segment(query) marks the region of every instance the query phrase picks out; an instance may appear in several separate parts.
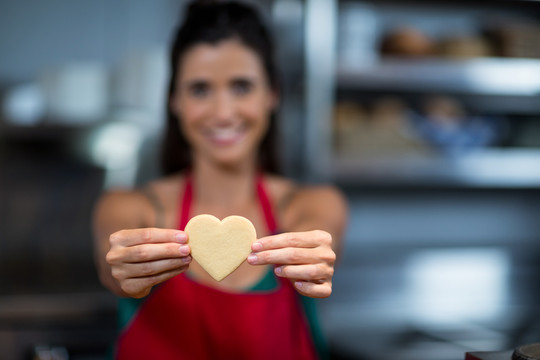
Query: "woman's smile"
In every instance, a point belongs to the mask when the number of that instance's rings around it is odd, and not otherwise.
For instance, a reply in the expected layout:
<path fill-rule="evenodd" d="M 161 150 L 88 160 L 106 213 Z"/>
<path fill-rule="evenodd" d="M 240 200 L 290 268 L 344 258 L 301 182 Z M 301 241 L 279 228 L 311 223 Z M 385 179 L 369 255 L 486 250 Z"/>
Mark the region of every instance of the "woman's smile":
<path fill-rule="evenodd" d="M 245 138 L 247 127 L 240 124 L 236 124 L 238 125 L 226 126 L 210 127 L 205 129 L 203 133 L 208 140 L 214 145 L 219 147 L 232 146 L 241 142 Z"/>

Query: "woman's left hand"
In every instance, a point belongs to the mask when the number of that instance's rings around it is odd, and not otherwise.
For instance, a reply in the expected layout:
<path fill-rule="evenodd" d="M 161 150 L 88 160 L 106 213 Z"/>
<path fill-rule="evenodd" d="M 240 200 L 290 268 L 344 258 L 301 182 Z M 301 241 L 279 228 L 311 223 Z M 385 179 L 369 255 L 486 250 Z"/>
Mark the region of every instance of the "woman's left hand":
<path fill-rule="evenodd" d="M 332 236 L 327 232 L 320 230 L 315 230 L 304 232 L 291 232 L 260 238 L 252 244 L 252 253 L 248 258 L 248 263 L 255 265 L 277 264 L 274 270 L 277 276 L 291 279 L 298 292 L 306 296 L 318 298 L 324 298 L 330 296 L 332 289 L 332 280 L 336 255 L 332 248 Z"/>

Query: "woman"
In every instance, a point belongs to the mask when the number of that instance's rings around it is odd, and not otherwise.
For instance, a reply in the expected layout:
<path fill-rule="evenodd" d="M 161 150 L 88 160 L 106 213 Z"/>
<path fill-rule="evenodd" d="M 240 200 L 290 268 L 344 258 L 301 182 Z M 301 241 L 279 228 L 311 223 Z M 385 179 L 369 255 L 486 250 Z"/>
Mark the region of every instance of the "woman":
<path fill-rule="evenodd" d="M 168 104 L 169 112 L 164 151 L 165 176 L 148 184 L 143 190 L 115 191 L 104 195 L 97 205 L 95 216 L 96 257 L 102 283 L 121 298 L 120 311 L 125 327 L 118 341 L 116 352 L 118 358 L 201 359 L 229 358 L 242 359 L 266 358 L 297 359 L 316 358 L 321 343 L 310 299 L 330 296 L 334 264 L 347 213 L 344 197 L 333 187 L 301 187 L 277 174 L 274 142 L 276 134 L 275 113 L 279 102 L 276 72 L 271 41 L 256 12 L 247 5 L 209 1 L 191 4 L 173 43 Z M 182 230 L 191 217 L 204 213 L 211 214 L 221 219 L 230 215 L 240 215 L 252 220 L 259 238 L 252 246 L 252 253 L 240 267 L 221 282 L 214 281 L 190 256 L 189 239 Z"/>

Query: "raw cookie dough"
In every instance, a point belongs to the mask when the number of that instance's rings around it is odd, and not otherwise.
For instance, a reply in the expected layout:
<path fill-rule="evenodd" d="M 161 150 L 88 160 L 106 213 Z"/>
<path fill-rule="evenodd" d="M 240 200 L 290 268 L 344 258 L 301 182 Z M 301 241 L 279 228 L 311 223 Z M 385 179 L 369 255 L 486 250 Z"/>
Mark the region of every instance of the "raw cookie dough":
<path fill-rule="evenodd" d="M 189 242 L 192 257 L 217 281 L 221 281 L 240 266 L 246 259 L 251 252 L 251 245 L 256 239 L 256 231 L 252 223 L 246 218 L 239 216 L 231 216 L 227 217 L 221 221 L 214 216 L 206 214 L 193 217 L 186 226 L 185 230 L 188 234 Z"/>

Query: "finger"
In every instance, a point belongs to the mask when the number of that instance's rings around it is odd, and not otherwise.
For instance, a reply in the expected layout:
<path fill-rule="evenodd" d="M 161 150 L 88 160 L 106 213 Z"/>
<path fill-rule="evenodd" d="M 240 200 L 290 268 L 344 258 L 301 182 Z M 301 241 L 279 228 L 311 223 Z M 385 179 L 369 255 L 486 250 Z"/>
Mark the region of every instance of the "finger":
<path fill-rule="evenodd" d="M 299 293 L 305 296 L 316 298 L 325 298 L 330 296 L 332 292 L 332 287 L 330 282 L 326 282 L 321 284 L 311 282 L 301 281 L 295 281 L 294 284 L 295 287 Z"/>
<path fill-rule="evenodd" d="M 156 275 L 145 277 L 127 279 L 121 282 L 121 287 L 124 292 L 132 297 L 137 298 L 141 298 L 149 294 L 152 287 L 161 283 L 187 270 L 188 266 L 186 266 L 181 268 L 162 273 Z"/>
<path fill-rule="evenodd" d="M 284 233 L 261 238 L 256 241 L 252 244 L 252 251 L 260 251 L 288 247 L 311 248 L 319 246 L 323 242 L 327 240 L 330 236 L 328 233 L 320 230 L 312 230 L 314 231 L 302 232 L 296 232 Z"/>
<path fill-rule="evenodd" d="M 187 234 L 183 231 L 172 229 L 148 228 L 141 229 L 131 229 L 123 230 L 113 233 L 110 237 L 110 241 L 112 245 L 118 245 L 126 247 L 138 245 L 142 244 L 174 242 L 177 243 L 187 243 Z"/>
<path fill-rule="evenodd" d="M 313 249 L 297 248 L 281 248 L 279 249 L 271 250 L 253 253 L 248 256 L 248 263 L 255 265 L 278 264 L 292 265 L 313 264 L 320 262 L 321 253 Z"/>
<path fill-rule="evenodd" d="M 138 263 L 164 259 L 183 257 L 189 255 L 191 251 L 189 245 L 173 243 L 164 243 L 160 244 L 142 244 L 120 249 L 117 251 L 113 251 L 107 254 L 107 260 L 110 264 L 114 264 L 122 262 L 125 263 Z"/>
<path fill-rule="evenodd" d="M 281 277 L 299 280 L 309 281 L 313 281 L 318 282 L 322 280 L 327 280 L 332 278 L 334 270 L 333 267 L 329 266 L 325 264 L 311 264 L 309 265 L 288 265 L 276 267 L 274 271 L 276 275 Z"/>
<path fill-rule="evenodd" d="M 112 270 L 113 277 L 119 280 L 133 278 L 139 278 L 157 275 L 163 273 L 186 267 L 192 260 L 190 256 L 181 258 L 160 260 L 142 263 L 125 264 L 122 266 L 114 267 Z"/>

